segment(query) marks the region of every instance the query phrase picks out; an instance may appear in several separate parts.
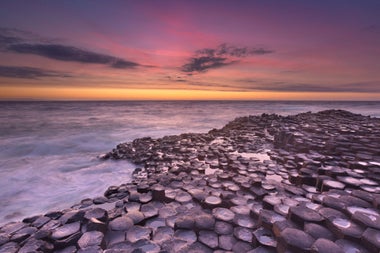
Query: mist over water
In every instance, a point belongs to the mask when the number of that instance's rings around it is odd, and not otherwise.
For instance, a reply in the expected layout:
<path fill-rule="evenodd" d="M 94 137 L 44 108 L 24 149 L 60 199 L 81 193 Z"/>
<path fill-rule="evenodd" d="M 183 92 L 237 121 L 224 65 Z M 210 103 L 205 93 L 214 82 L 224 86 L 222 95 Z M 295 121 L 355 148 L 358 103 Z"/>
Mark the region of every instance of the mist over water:
<path fill-rule="evenodd" d="M 217 101 L 206 102 L 194 101 L 168 101 L 164 102 L 146 101 L 123 102 L 0 102 L 0 224 L 53 210 L 57 210 L 67 208 L 85 198 L 103 195 L 108 186 L 121 184 L 130 181 L 132 172 L 136 166 L 126 161 L 98 160 L 97 155 L 110 151 L 119 143 L 147 136 L 155 138 L 188 132 L 207 132 L 213 128 L 220 128 L 236 117 L 266 113 L 273 113 L 287 115 L 310 111 L 315 112 L 327 109 L 343 109 L 369 116 L 380 117 L 380 102 L 315 102 Z"/>

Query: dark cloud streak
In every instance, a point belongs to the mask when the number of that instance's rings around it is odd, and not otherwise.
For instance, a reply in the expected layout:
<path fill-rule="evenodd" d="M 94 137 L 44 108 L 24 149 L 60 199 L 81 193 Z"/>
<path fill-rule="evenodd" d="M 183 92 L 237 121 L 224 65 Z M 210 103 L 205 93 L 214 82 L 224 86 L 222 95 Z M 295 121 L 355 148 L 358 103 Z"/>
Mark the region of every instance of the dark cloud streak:
<path fill-rule="evenodd" d="M 198 72 L 198 73 L 205 72 L 210 69 L 218 68 L 236 63 L 238 61 L 237 59 L 250 56 L 257 55 L 263 55 L 272 53 L 275 51 L 261 48 L 237 47 L 223 43 L 214 49 L 210 48 L 206 48 L 197 50 L 194 56 L 188 60 L 188 62 L 181 67 L 182 71 L 187 73 Z"/>
<path fill-rule="evenodd" d="M 131 61 L 105 54 L 102 54 L 72 46 L 49 42 L 42 42 L 40 38 L 34 35 L 36 39 L 32 39 L 33 35 L 27 32 L 14 29 L 4 28 L 0 28 L 0 50 L 10 52 L 21 54 L 30 54 L 60 61 L 77 62 L 87 64 L 100 64 L 107 65 L 113 68 L 120 69 L 128 69 L 137 67 L 142 65 Z"/>
<path fill-rule="evenodd" d="M 71 75 L 64 73 L 45 69 L 28 67 L 22 66 L 0 66 L 0 76 L 3 77 L 13 78 L 32 79 L 36 79 L 44 77 L 71 77 Z"/>
<path fill-rule="evenodd" d="M 128 68 L 132 68 L 138 66 L 139 64 L 108 55 L 100 54 L 89 51 L 83 50 L 75 47 L 56 44 L 31 44 L 23 43 L 21 44 L 14 44 L 7 47 L 7 50 L 13 52 L 23 54 L 32 54 L 42 56 L 44 57 L 61 61 L 67 61 L 84 63 L 93 64 L 102 64 L 109 65 L 114 68 L 119 68 L 123 69 Z"/>

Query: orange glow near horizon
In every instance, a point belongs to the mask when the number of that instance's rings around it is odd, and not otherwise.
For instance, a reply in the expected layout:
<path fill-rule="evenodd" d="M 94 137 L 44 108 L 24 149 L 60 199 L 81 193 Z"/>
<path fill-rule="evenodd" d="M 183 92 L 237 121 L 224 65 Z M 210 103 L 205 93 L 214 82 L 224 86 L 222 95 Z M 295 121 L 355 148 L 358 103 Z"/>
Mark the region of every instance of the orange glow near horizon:
<path fill-rule="evenodd" d="M 378 93 L 338 93 L 316 92 L 279 92 L 257 91 L 244 92 L 224 91 L 192 90 L 168 89 L 128 89 L 106 88 L 84 88 L 62 87 L 0 87 L 0 100 L 378 100 Z"/>

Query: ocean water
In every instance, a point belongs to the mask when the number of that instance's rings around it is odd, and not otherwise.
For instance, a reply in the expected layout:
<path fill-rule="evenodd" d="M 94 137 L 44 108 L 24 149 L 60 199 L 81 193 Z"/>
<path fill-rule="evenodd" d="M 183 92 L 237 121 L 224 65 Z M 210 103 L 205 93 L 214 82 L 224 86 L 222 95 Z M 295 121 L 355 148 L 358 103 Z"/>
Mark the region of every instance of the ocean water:
<path fill-rule="evenodd" d="M 119 143 L 147 136 L 158 137 L 189 132 L 206 132 L 213 128 L 220 128 L 236 117 L 266 113 L 274 113 L 286 115 L 309 111 L 315 112 L 327 109 L 343 109 L 380 118 L 380 102 L 308 102 L 232 101 L 138 101 L 98 102 L 0 102 L 0 224 L 51 211 L 67 208 L 85 198 L 101 196 L 109 185 L 117 185 L 130 181 L 132 172 L 136 166 L 126 161 L 98 160 L 98 155 L 108 152 Z"/>

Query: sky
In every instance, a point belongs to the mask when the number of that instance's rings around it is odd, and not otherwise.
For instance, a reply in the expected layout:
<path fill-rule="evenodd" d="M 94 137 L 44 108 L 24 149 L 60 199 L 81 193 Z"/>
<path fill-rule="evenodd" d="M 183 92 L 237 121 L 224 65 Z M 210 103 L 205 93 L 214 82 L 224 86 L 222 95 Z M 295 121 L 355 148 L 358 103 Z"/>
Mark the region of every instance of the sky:
<path fill-rule="evenodd" d="M 208 0 L 170 1 L 115 1 L 80 0 L 50 1 L 35 0 L 31 1 L 1 0 L 0 5 L 0 100 L 137 100 L 196 99 L 211 100 L 215 99 L 250 100 L 380 100 L 380 0 L 344 0 L 322 1 L 289 0 L 215 1 Z"/>

